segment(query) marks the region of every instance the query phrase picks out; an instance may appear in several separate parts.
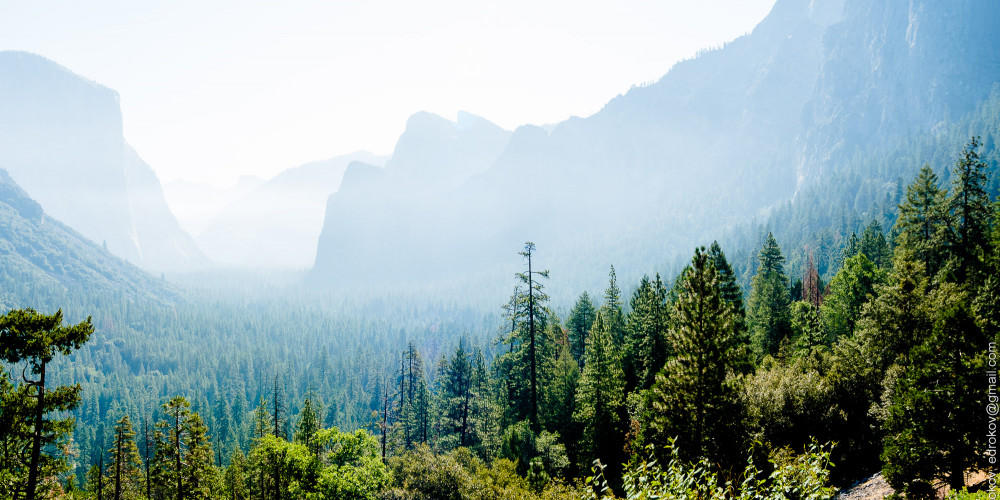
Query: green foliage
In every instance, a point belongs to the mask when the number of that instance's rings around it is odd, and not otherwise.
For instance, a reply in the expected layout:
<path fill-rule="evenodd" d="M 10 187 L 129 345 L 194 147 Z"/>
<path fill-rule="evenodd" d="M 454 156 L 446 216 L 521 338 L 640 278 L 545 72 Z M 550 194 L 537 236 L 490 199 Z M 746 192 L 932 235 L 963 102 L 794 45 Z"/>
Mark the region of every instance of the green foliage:
<path fill-rule="evenodd" d="M 419 446 L 403 455 L 390 458 L 389 465 L 395 480 L 391 488 L 382 497 L 392 499 L 492 500 L 497 499 L 578 499 L 582 495 L 580 491 L 545 478 L 547 474 L 539 461 L 535 461 L 534 472 L 530 480 L 516 473 L 514 462 L 507 459 L 497 459 L 487 465 L 463 447 L 444 454 L 433 455 L 427 446 Z"/>
<path fill-rule="evenodd" d="M 791 301 L 788 282 L 784 269 L 784 258 L 778 245 L 772 234 L 768 233 L 767 238 L 760 252 L 757 274 L 753 278 L 748 307 L 748 315 L 752 342 L 759 357 L 769 354 L 775 354 L 782 341 L 791 336 L 791 322 L 788 308 Z"/>
<path fill-rule="evenodd" d="M 255 498 L 316 499 L 334 498 L 355 499 L 374 499 L 391 482 L 391 474 L 379 457 L 379 445 L 374 437 L 362 430 L 351 433 L 344 433 L 335 428 L 318 430 L 313 436 L 319 453 L 315 454 L 303 444 L 288 442 L 281 438 L 270 435 L 263 436 L 251 452 L 245 470 L 245 481 L 253 484 L 258 493 Z M 233 482 L 240 481 L 234 477 Z"/>
<path fill-rule="evenodd" d="M 836 489 L 828 486 L 830 462 L 830 452 L 828 447 L 812 444 L 801 455 L 794 455 L 788 449 L 780 450 L 769 459 L 771 473 L 765 476 L 750 460 L 737 480 L 723 481 L 713 470 L 713 465 L 704 459 L 694 462 L 685 462 L 679 449 L 670 444 L 662 455 L 668 457 L 664 467 L 656 457 L 661 454 L 650 452 L 646 461 L 637 456 L 630 462 L 624 475 L 624 486 L 625 498 L 638 500 L 669 499 L 705 500 L 710 499 L 762 499 L 817 500 L 833 498 Z M 592 489 L 588 499 L 605 499 L 614 498 L 609 492 L 600 475 L 595 473 L 589 480 Z"/>
<path fill-rule="evenodd" d="M 658 273 L 652 281 L 644 276 L 630 302 L 631 310 L 626 319 L 627 340 L 622 353 L 622 361 L 625 377 L 625 389 L 630 392 L 639 389 L 648 389 L 653 383 L 656 374 L 664 365 L 668 355 L 667 328 L 669 317 L 667 299 L 667 291 Z"/>
<path fill-rule="evenodd" d="M 703 247 L 695 250 L 691 266 L 685 270 L 672 316 L 673 320 L 669 335 L 675 355 L 656 377 L 656 381 L 648 394 L 643 425 L 650 442 L 661 446 L 674 436 L 690 457 L 706 457 L 723 466 L 733 456 L 732 451 L 742 447 L 743 424 L 738 406 L 739 382 L 734 376 L 740 353 L 736 329 L 736 317 L 731 304 L 724 299 L 720 290 L 718 274 Z"/>
<path fill-rule="evenodd" d="M 295 434 L 295 441 L 304 444 L 314 455 L 317 451 L 317 445 L 313 442 L 315 433 L 319 430 L 321 421 L 320 410 L 313 402 L 312 398 L 307 397 L 304 401 L 300 412 Z"/>
<path fill-rule="evenodd" d="M 604 319 L 604 311 L 598 313 L 589 338 L 585 356 L 587 360 L 580 381 L 576 396 L 576 411 L 573 418 L 583 427 L 582 458 L 587 461 L 599 458 L 610 463 L 617 463 L 620 459 L 622 438 L 624 431 L 622 417 L 624 406 L 625 387 L 620 358 L 610 330 Z"/>
<path fill-rule="evenodd" d="M 953 188 L 947 204 L 952 218 L 952 223 L 947 240 L 952 255 L 958 262 L 956 281 L 961 283 L 967 280 L 975 284 L 981 283 L 983 270 L 982 261 L 988 253 L 990 233 L 990 201 L 987 189 L 986 163 L 979 154 L 978 149 L 981 145 L 978 137 L 973 137 L 963 151 L 953 170 Z"/>
<path fill-rule="evenodd" d="M 578 299 L 571 312 L 566 323 L 569 333 L 570 348 L 573 358 L 579 365 L 582 369 L 584 361 L 584 354 L 587 338 L 596 316 L 596 311 L 592 302 L 587 292 L 583 292 Z"/>
<path fill-rule="evenodd" d="M 843 266 L 830 282 L 829 291 L 821 307 L 822 319 L 827 338 L 834 339 L 852 336 L 863 305 L 876 297 L 877 286 L 886 282 L 886 273 L 874 265 L 863 252 L 846 259 Z"/>
<path fill-rule="evenodd" d="M 948 224 L 948 216 L 945 203 L 946 192 L 940 188 L 938 178 L 929 165 L 924 164 L 914 181 L 907 187 L 905 199 L 899 206 L 899 215 L 894 228 L 896 235 L 896 244 L 907 252 L 914 259 L 920 262 L 930 275 L 935 275 L 943 262 L 943 241 Z"/>
<path fill-rule="evenodd" d="M 0 370 L 0 413 L 6 425 L 0 429 L 0 441 L 4 446 L 2 465 L 4 480 L 0 485 L 0 492 L 15 498 L 23 491 L 29 500 L 52 489 L 52 484 L 47 484 L 43 479 L 64 472 L 66 468 L 65 456 L 42 449 L 57 445 L 65 446 L 74 424 L 72 417 L 55 420 L 47 419 L 46 415 L 55 412 L 65 412 L 75 409 L 80 401 L 80 385 L 60 386 L 47 390 L 46 369 L 58 353 L 67 356 L 87 342 L 94 330 L 90 318 L 76 325 L 62 326 L 63 317 L 61 309 L 51 315 L 41 314 L 32 309 L 12 310 L 0 317 L 0 360 L 10 364 L 21 363 L 39 378 L 31 380 L 22 372 L 23 387 L 15 387 L 7 371 Z"/>
<path fill-rule="evenodd" d="M 144 497 L 145 492 L 142 465 L 137 446 L 134 440 L 135 434 L 129 416 L 125 415 L 118 422 L 114 430 L 113 445 L 108 454 L 111 460 L 106 470 L 106 477 L 105 482 L 110 498 L 115 500 L 128 499 L 136 499 Z"/>
<path fill-rule="evenodd" d="M 891 394 L 892 401 L 885 424 L 887 433 L 883 458 L 885 464 L 883 470 L 889 483 L 898 490 L 922 494 L 914 486 L 931 484 L 935 478 L 946 477 L 952 488 L 957 490 L 964 486 L 964 473 L 968 468 L 985 465 L 981 451 L 986 445 L 983 430 L 986 426 L 985 414 L 980 407 L 982 400 L 981 378 L 987 346 L 985 337 L 973 318 L 966 299 L 960 292 L 945 288 L 938 292 L 937 317 L 929 337 L 912 350 L 909 363 L 904 369 Z"/>

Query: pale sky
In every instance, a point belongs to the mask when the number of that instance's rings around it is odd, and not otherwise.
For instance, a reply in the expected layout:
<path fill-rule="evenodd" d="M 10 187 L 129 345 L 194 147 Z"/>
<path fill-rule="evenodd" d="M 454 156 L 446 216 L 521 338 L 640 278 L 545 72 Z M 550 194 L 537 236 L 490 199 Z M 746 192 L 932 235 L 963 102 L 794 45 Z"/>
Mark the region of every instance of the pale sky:
<path fill-rule="evenodd" d="M 512 0 L 485 2 L 466 0 L 268 1 L 226 0 L 58 1 L 0 1 L 0 50 L 23 50 L 39 54 L 120 93 L 125 137 L 166 183 L 178 179 L 222 185 L 234 184 L 240 174 L 268 178 L 292 166 L 359 150 L 390 154 L 408 116 L 426 110 L 453 119 L 463 109 L 511 130 L 525 123 L 546 124 L 595 113 L 610 99 L 634 86 L 658 80 L 674 63 L 749 32 L 769 11 L 775 0 L 662 0 L 568 1 Z"/>

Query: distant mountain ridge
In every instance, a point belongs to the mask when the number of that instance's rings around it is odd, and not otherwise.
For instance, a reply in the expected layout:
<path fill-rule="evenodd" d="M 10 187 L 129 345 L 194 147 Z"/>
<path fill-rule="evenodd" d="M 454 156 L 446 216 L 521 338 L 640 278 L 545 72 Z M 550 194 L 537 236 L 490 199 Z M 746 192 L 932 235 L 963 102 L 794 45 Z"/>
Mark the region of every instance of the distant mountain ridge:
<path fill-rule="evenodd" d="M 791 198 L 800 188 L 821 181 L 860 152 L 886 138 L 898 139 L 932 133 L 938 125 L 971 112 L 1000 78 L 999 33 L 988 28 L 1000 24 L 1000 4 L 984 0 L 940 1 L 778 0 L 767 17 L 747 35 L 674 66 L 660 81 L 614 98 L 596 115 L 562 121 L 550 130 L 529 126 L 516 129 L 490 166 L 453 189 L 426 199 L 385 203 L 372 210 L 368 199 L 355 206 L 332 197 L 311 280 L 329 287 L 458 276 L 517 260 L 515 253 L 527 239 L 554 256 L 549 265 L 584 278 L 568 286 L 583 290 L 601 286 L 608 265 L 628 262 L 628 269 L 619 269 L 619 279 L 636 279 L 635 274 L 668 268 L 698 244 L 707 244 L 733 224 L 744 224 L 762 210 Z M 367 187 L 374 199 L 393 192 L 384 180 Z M 369 216 L 363 229 L 341 223 L 362 213 Z M 981 70 L 974 75 L 954 77 L 972 66 Z M 410 249 L 418 249 L 420 260 L 412 259 Z"/>
<path fill-rule="evenodd" d="M 220 212 L 195 239 L 201 248 L 215 263 L 225 266 L 247 268 L 292 268 L 307 269 L 314 262 L 317 243 L 322 227 L 327 198 L 340 187 L 342 178 L 350 163 L 357 161 L 380 165 L 387 159 L 364 151 L 310 163 L 289 169 L 251 189 Z"/>
<path fill-rule="evenodd" d="M 106 243 L 110 251 L 148 270 L 188 270 L 209 265 L 190 236 L 182 230 L 167 205 L 159 182 L 154 172 L 124 140 L 118 94 L 112 90 L 80 77 L 43 57 L 23 52 L 0 52 L 0 164 L 46 211 L 94 241 Z"/>

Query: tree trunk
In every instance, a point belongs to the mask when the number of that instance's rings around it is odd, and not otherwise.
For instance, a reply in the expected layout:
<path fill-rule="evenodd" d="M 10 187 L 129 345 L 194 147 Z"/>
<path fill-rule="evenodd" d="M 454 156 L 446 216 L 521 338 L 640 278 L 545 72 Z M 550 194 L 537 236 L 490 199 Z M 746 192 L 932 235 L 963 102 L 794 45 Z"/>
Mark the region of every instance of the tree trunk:
<path fill-rule="evenodd" d="M 34 500 L 36 496 L 36 492 L 39 468 L 41 439 L 44 410 L 45 374 L 46 363 L 42 361 L 40 371 L 40 379 L 35 386 L 38 388 L 37 401 L 35 412 L 35 421 L 28 479 L 27 488 L 27 500 Z"/>

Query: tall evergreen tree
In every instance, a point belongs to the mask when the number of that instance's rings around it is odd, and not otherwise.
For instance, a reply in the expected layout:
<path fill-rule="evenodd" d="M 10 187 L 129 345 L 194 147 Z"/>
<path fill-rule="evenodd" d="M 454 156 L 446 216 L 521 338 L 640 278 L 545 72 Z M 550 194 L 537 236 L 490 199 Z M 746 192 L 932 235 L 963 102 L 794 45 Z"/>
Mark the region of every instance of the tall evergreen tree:
<path fill-rule="evenodd" d="M 459 342 L 449 362 L 440 391 L 441 424 L 442 438 L 447 441 L 446 447 L 451 448 L 458 446 L 469 446 L 473 444 L 474 431 L 471 420 L 472 406 L 472 400 L 473 366 L 463 338 Z"/>
<path fill-rule="evenodd" d="M 43 462 L 50 462 L 50 457 L 43 457 L 42 446 L 56 442 L 71 429 L 72 421 L 52 421 L 45 418 L 47 414 L 56 411 L 66 411 L 74 409 L 80 402 L 80 386 L 62 386 L 46 392 L 46 367 L 59 354 L 68 355 L 88 341 L 94 330 L 90 318 L 76 325 L 62 326 L 63 317 L 61 310 L 51 315 L 41 314 L 32 309 L 12 310 L 0 318 L 0 359 L 8 363 L 25 363 L 32 374 L 39 377 L 35 380 L 24 379 L 28 385 L 34 389 L 31 404 L 33 412 L 31 419 L 32 430 L 27 464 L 27 477 L 23 486 L 19 484 L 13 488 L 14 499 L 23 491 L 27 500 L 34 500 L 38 494 L 39 479 Z"/>
<path fill-rule="evenodd" d="M 554 356 L 549 355 L 553 349 L 548 327 L 550 313 L 545 307 L 548 297 L 539 278 L 548 278 L 549 272 L 534 270 L 532 258 L 535 245 L 528 241 L 520 254 L 525 259 L 526 271 L 515 274 L 522 287 L 518 287 L 505 309 L 511 328 L 510 332 L 502 342 L 508 346 L 508 352 L 501 356 L 499 363 L 506 375 L 508 414 L 508 423 L 524 420 L 529 421 L 533 431 L 539 432 L 538 405 L 546 371 Z"/>
<path fill-rule="evenodd" d="M 916 260 L 920 261 L 929 276 L 935 276 L 943 263 L 942 243 L 947 225 L 947 215 L 945 198 L 946 192 L 940 188 L 938 178 L 929 165 L 924 164 L 913 182 L 907 187 L 904 201 L 898 206 L 899 214 L 894 227 L 896 246 L 913 255 Z"/>
<path fill-rule="evenodd" d="M 986 446 L 986 414 L 982 410 L 982 393 L 981 384 L 987 340 L 976 323 L 962 294 L 945 288 L 938 295 L 950 295 L 939 300 L 937 318 L 929 337 L 910 353 L 910 362 L 890 395 L 892 402 L 885 425 L 887 433 L 883 455 L 883 471 L 891 486 L 915 497 L 930 494 L 934 479 L 946 478 L 954 492 L 965 486 L 965 472 L 971 468 L 986 466 L 983 450 Z"/>
<path fill-rule="evenodd" d="M 667 341 L 667 325 L 668 321 L 667 300 L 667 291 L 658 273 L 653 281 L 644 276 L 630 301 L 630 311 L 626 319 L 627 340 L 624 345 L 625 352 L 622 361 L 626 385 L 626 392 L 631 392 L 637 389 L 646 389 L 652 385 L 656 374 L 665 364 L 668 352 Z"/>
<path fill-rule="evenodd" d="M 299 414 L 299 419 L 296 426 L 295 441 L 303 444 L 314 454 L 318 453 L 318 447 L 315 442 L 314 435 L 321 427 L 322 418 L 321 411 L 318 404 L 314 403 L 312 397 L 306 396 Z"/>
<path fill-rule="evenodd" d="M 600 459 L 603 463 L 616 464 L 621 463 L 622 438 L 623 434 L 622 411 L 624 403 L 624 380 L 619 357 L 612 335 L 604 318 L 604 311 L 600 311 L 597 315 L 588 340 L 586 354 L 587 361 L 580 379 L 576 397 L 577 408 L 574 417 L 583 427 L 585 461 L 589 463 L 593 459 Z"/>
<path fill-rule="evenodd" d="M 683 272 L 680 290 L 674 307 L 670 337 L 675 355 L 658 375 L 647 397 L 643 426 L 651 441 L 663 445 L 670 437 L 676 437 L 678 449 L 689 457 L 705 457 L 717 464 L 727 464 L 742 448 L 738 402 L 738 386 L 732 375 L 738 362 L 739 348 L 736 335 L 736 317 L 732 305 L 723 298 L 719 285 L 719 277 L 704 247 L 696 249 L 692 264 Z"/>
<path fill-rule="evenodd" d="M 112 500 L 118 500 L 134 498 L 142 494 L 143 485 L 142 476 L 142 465 L 137 446 L 134 439 L 135 435 L 129 416 L 125 415 L 116 423 L 112 449 L 108 450 L 111 460 L 107 472 L 113 488 Z"/>
<path fill-rule="evenodd" d="M 953 218 L 953 227 L 949 234 L 948 241 L 952 256 L 957 260 L 956 281 L 960 283 L 969 282 L 977 286 L 983 278 L 984 260 L 988 253 L 990 233 L 989 221 L 990 213 L 990 202 L 986 187 L 986 172 L 987 166 L 977 150 L 980 145 L 978 138 L 974 136 L 965 148 L 953 171 L 953 189 L 947 204 Z"/>
<path fill-rule="evenodd" d="M 789 307 L 791 301 L 787 278 L 784 271 L 784 258 L 773 234 L 769 233 L 759 256 L 759 267 L 752 281 L 748 315 L 751 331 L 751 338 L 758 355 L 775 354 L 782 341 L 791 335 L 791 321 Z"/>
<path fill-rule="evenodd" d="M 878 285 L 884 284 L 887 278 L 885 271 L 875 266 L 863 252 L 846 259 L 843 266 L 830 282 L 828 295 L 821 308 L 824 328 L 829 338 L 835 339 L 854 335 L 856 323 L 861 314 L 864 305 L 875 298 L 879 290 Z"/>
<path fill-rule="evenodd" d="M 155 465 L 154 483 L 156 487 L 154 494 L 161 498 L 181 500 L 210 498 L 214 472 L 211 448 L 207 430 L 199 415 L 190 410 L 190 403 L 185 397 L 177 396 L 162 405 L 164 419 L 157 423 L 157 453 L 154 459 Z"/>
<path fill-rule="evenodd" d="M 570 351 L 574 359 L 578 364 L 581 369 L 584 364 L 584 354 L 587 337 L 596 317 L 596 310 L 587 292 L 583 292 L 578 299 L 572 310 L 566 323 L 569 330 Z"/>
<path fill-rule="evenodd" d="M 625 327 L 623 305 L 621 297 L 621 291 L 617 284 L 616 272 L 612 265 L 609 272 L 609 284 L 604 293 L 604 303 L 601 308 L 604 318 L 604 323 L 611 335 L 615 345 L 622 345 L 625 339 Z"/>

